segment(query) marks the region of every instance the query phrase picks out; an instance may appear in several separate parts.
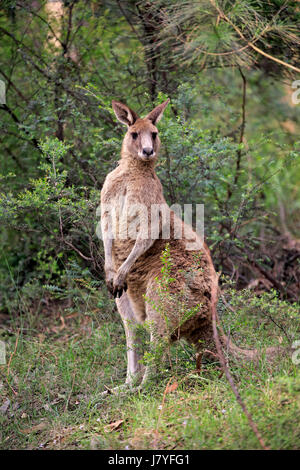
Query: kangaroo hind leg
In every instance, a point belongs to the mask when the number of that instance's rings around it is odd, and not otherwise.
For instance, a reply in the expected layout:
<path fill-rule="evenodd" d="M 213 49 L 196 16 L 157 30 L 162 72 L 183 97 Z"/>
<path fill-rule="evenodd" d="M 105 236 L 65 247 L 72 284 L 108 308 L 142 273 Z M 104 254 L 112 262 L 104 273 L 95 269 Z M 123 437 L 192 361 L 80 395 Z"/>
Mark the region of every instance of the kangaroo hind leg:
<path fill-rule="evenodd" d="M 143 367 L 140 361 L 142 360 L 141 351 L 142 345 L 137 333 L 138 323 L 135 315 L 128 295 L 123 292 L 122 296 L 116 299 L 117 308 L 122 319 L 125 331 L 126 338 L 127 356 L 127 369 L 126 384 L 131 385 L 135 382 L 139 381 L 142 377 L 142 373 Z"/>

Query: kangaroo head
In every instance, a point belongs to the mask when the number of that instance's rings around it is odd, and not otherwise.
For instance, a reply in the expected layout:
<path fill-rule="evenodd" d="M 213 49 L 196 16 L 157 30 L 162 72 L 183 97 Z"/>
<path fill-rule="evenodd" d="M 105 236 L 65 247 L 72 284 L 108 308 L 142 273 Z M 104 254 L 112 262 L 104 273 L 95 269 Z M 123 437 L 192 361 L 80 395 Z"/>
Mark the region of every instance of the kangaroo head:
<path fill-rule="evenodd" d="M 164 110 L 169 102 L 169 99 L 153 109 L 145 118 L 141 118 L 132 110 L 126 105 L 120 102 L 112 101 L 112 106 L 118 120 L 127 125 L 128 129 L 123 141 L 122 152 L 122 156 L 130 155 L 131 157 L 139 159 L 146 162 L 156 160 L 160 145 L 160 141 L 156 125 L 162 117 Z"/>

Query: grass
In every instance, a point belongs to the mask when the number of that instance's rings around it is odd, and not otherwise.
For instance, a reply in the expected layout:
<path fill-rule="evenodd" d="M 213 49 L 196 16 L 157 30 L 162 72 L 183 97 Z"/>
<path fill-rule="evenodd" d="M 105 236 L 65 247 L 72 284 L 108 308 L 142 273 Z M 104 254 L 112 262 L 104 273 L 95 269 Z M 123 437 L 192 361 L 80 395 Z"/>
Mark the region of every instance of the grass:
<path fill-rule="evenodd" d="M 64 303 L 56 302 L 3 322 L 0 332 L 0 339 L 6 343 L 7 364 L 0 366 L 0 448 L 5 449 L 236 449 L 260 449 L 259 444 L 217 364 L 204 364 L 200 373 L 196 373 L 192 347 L 179 344 L 171 350 L 171 362 L 163 366 L 158 380 L 142 392 L 125 396 L 100 396 L 105 386 L 111 387 L 123 383 L 126 373 L 126 348 L 123 328 L 109 301 L 104 296 L 98 306 L 86 304 L 85 309 L 68 308 Z M 300 449 L 299 407 L 300 380 L 299 367 L 293 363 L 290 357 L 282 357 L 271 365 L 262 359 L 259 366 L 231 363 L 231 370 L 243 398 L 267 444 L 272 449 Z M 247 302 L 247 309 L 241 308 L 237 299 L 235 306 L 239 311 L 239 317 L 234 319 L 232 313 L 224 314 L 223 323 L 233 325 L 232 335 L 238 343 L 246 335 L 248 343 L 270 344 L 284 333 L 256 307 Z M 295 309 L 285 316 L 281 311 L 280 324 L 288 334 L 297 334 Z M 249 307 L 253 311 L 249 320 Z"/>

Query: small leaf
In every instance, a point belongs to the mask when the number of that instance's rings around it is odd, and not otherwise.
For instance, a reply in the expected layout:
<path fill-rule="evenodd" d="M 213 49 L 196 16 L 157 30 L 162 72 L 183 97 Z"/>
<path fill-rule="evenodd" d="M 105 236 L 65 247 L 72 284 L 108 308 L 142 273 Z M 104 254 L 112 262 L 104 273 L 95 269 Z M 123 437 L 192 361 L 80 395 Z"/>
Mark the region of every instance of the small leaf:
<path fill-rule="evenodd" d="M 175 382 L 171 384 L 166 386 L 165 393 L 165 394 L 173 392 L 178 388 L 178 384 L 179 383 Z"/>
<path fill-rule="evenodd" d="M 109 424 L 104 427 L 104 431 L 107 433 L 114 431 L 120 428 L 120 427 L 124 421 L 125 420 L 121 419 Z"/>
<path fill-rule="evenodd" d="M 30 428 L 28 428 L 21 430 L 21 432 L 27 434 L 36 433 L 42 431 L 47 428 L 47 424 L 46 422 L 42 422 Z"/>
<path fill-rule="evenodd" d="M 5 400 L 3 404 L 0 408 L 0 413 L 4 415 L 7 411 L 9 407 L 10 403 L 10 400 L 8 399 L 6 400 Z"/>

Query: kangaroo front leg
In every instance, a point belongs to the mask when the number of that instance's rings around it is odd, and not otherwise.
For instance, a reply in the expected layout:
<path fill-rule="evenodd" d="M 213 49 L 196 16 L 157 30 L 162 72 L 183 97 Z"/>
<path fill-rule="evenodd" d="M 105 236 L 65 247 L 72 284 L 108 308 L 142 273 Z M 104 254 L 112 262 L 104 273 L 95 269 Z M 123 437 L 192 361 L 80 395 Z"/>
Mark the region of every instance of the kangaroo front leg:
<path fill-rule="evenodd" d="M 110 213 L 107 209 L 105 204 L 101 204 L 101 227 L 104 247 L 105 261 L 105 266 L 104 266 L 106 282 L 107 287 L 110 293 L 113 293 L 113 280 L 115 275 L 115 271 L 113 263 L 112 254 L 113 237 L 112 226 L 111 218 Z"/>
<path fill-rule="evenodd" d="M 121 297 L 122 293 L 127 290 L 127 286 L 126 279 L 129 272 L 131 268 L 137 259 L 147 251 L 153 244 L 154 240 L 148 239 L 137 238 L 134 247 L 125 261 L 120 267 L 117 272 L 114 278 L 113 283 L 113 293 L 114 297 Z"/>

